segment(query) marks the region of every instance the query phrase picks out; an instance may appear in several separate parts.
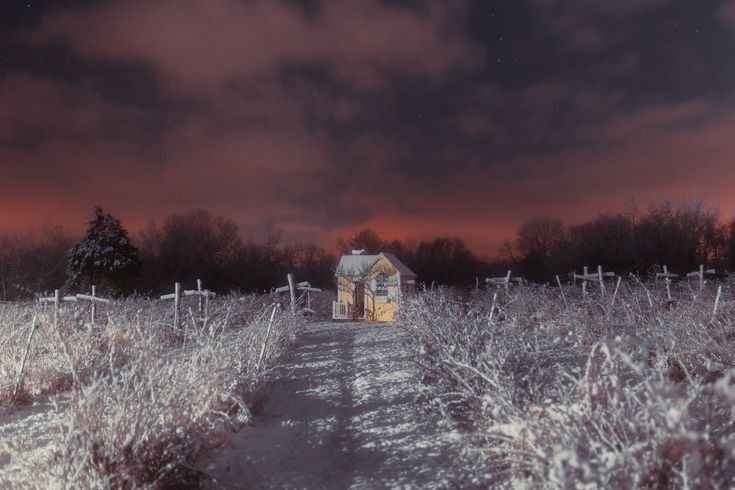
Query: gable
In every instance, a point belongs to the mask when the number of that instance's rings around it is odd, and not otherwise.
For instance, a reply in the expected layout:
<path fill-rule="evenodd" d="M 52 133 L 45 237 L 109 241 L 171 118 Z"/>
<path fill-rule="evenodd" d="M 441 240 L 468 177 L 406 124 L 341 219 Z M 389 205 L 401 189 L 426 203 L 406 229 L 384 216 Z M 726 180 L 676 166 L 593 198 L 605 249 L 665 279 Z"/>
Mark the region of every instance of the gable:
<path fill-rule="evenodd" d="M 402 276 L 416 278 L 416 274 L 412 271 L 402 262 L 394 255 L 389 253 L 381 253 L 382 256 L 389 261 L 398 272 Z"/>
<path fill-rule="evenodd" d="M 338 276 L 358 276 L 362 275 L 368 271 L 378 259 L 379 255 L 345 255 L 341 257 L 337 267 L 336 274 Z"/>
<path fill-rule="evenodd" d="M 342 276 L 358 277 L 367 273 L 373 268 L 381 263 L 392 268 L 399 274 L 404 277 L 416 279 L 416 274 L 412 271 L 394 255 L 389 253 L 381 253 L 377 255 L 343 255 L 338 264 L 335 275 Z"/>

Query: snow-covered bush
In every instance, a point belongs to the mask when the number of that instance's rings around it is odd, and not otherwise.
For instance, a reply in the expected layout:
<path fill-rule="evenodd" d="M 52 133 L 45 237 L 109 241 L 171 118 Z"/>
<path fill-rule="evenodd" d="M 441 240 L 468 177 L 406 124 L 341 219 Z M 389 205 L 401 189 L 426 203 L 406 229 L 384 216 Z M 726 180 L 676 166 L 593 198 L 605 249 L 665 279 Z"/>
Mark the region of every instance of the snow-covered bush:
<path fill-rule="evenodd" d="M 92 367 L 84 375 L 75 360 L 83 357 L 83 348 L 74 346 L 72 341 L 59 340 L 55 345 L 62 348 L 72 374 L 68 393 L 58 397 L 52 416 L 59 431 L 43 453 L 28 449 L 37 441 L 27 441 L 21 436 L 0 442 L 0 454 L 11 455 L 11 461 L 0 475 L 0 486 L 60 488 L 128 488 L 180 484 L 193 475 L 187 467 L 194 457 L 213 443 L 218 433 L 248 419 L 251 407 L 258 403 L 258 391 L 290 346 L 304 320 L 277 309 L 272 326 L 268 329 L 272 306 L 258 300 L 248 301 L 233 297 L 220 299 L 214 304 L 212 317 L 205 323 L 197 322 L 185 328 L 176 342 L 162 342 L 161 331 L 168 328 L 155 311 L 146 310 L 147 303 L 131 301 L 101 332 L 105 340 L 93 345 L 105 347 L 94 352 Z"/>
<path fill-rule="evenodd" d="M 577 385 L 576 395 L 563 402 L 530 408 L 534 416 L 518 418 L 514 424 L 517 430 L 513 433 L 488 429 L 484 444 L 495 455 L 502 454 L 511 467 L 516 486 L 521 482 L 538 487 L 569 488 L 723 488 L 731 485 L 735 476 L 735 434 L 735 418 L 725 398 L 712 386 L 696 381 L 690 384 L 673 383 L 658 371 L 649 369 L 628 353 L 628 347 L 618 342 L 598 344 L 592 349 L 585 374 Z"/>
<path fill-rule="evenodd" d="M 423 371 L 424 392 L 422 398 L 441 412 L 469 427 L 484 425 L 488 417 L 498 421 L 519 410 L 524 410 L 527 405 L 537 403 L 551 395 L 547 390 L 557 388 L 548 382 L 553 374 L 540 352 L 550 349 L 549 342 L 539 338 L 536 332 L 522 328 L 509 328 L 495 321 L 485 305 L 468 304 L 443 292 L 431 293 L 427 292 L 412 299 L 402 308 L 401 325 L 412 332 L 411 337 L 417 340 L 418 362 Z"/>
<path fill-rule="evenodd" d="M 700 291 L 681 284 L 674 287 L 675 303 L 667 300 L 664 285 L 632 280 L 582 302 L 579 286 L 564 286 L 564 297 L 558 288 L 527 285 L 461 296 L 451 291 L 425 292 L 409 299 L 402 307 L 401 325 L 411 331 L 424 384 L 422 398 L 425 406 L 449 418 L 466 430 L 467 454 L 481 455 L 478 473 L 493 473 L 497 484 L 538 488 L 722 488 L 735 484 L 735 419 L 732 404 L 735 388 L 735 323 L 729 280 L 721 284 L 723 293 L 715 312 L 717 285 Z"/>
<path fill-rule="evenodd" d="M 102 290 L 117 294 L 129 292 L 132 288 L 132 282 L 137 274 L 141 264 L 139 252 L 130 239 L 120 220 L 106 212 L 98 205 L 94 210 L 95 215 L 88 223 L 88 228 L 83 238 L 70 250 L 67 267 L 70 286 L 75 288 L 101 284 Z"/>

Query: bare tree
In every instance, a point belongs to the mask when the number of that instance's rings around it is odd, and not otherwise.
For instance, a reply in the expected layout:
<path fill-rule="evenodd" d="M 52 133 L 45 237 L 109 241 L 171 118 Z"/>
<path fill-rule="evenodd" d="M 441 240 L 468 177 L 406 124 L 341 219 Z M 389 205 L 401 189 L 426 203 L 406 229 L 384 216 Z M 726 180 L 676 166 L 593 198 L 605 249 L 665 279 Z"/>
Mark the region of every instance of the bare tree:
<path fill-rule="evenodd" d="M 561 250 L 566 242 L 566 234 L 564 226 L 561 221 L 547 217 L 531 219 L 520 227 L 516 241 L 516 250 L 519 255 L 520 263 L 524 277 L 542 279 L 548 279 L 557 268 Z"/>
<path fill-rule="evenodd" d="M 335 284 L 338 291 L 342 291 L 347 293 L 352 296 L 352 318 L 357 319 L 364 315 L 367 320 L 375 321 L 376 317 L 376 299 L 380 286 L 377 280 L 381 275 L 386 276 L 391 276 L 396 273 L 395 269 L 388 265 L 384 264 L 380 264 L 376 266 L 376 262 L 366 262 L 359 267 L 349 270 L 338 267 L 335 271 Z"/>
<path fill-rule="evenodd" d="M 340 239 L 338 242 L 338 249 L 343 253 L 348 253 L 352 250 L 364 250 L 364 253 L 371 254 L 375 254 L 379 253 L 385 249 L 387 244 L 381 239 L 375 231 L 369 228 L 366 228 L 357 233 L 357 234 L 348 240 Z"/>
<path fill-rule="evenodd" d="M 204 280 L 212 289 L 232 284 L 231 276 L 235 274 L 233 265 L 239 258 L 242 252 L 242 244 L 238 234 L 237 226 L 231 221 L 204 210 L 196 210 L 183 214 L 173 214 L 165 218 L 160 229 L 150 223 L 143 234 L 143 256 L 146 261 L 145 281 L 147 288 L 158 289 L 169 286 L 173 281 L 192 281 L 198 278 Z"/>
<path fill-rule="evenodd" d="M 44 226 L 38 230 L 24 234 L 8 234 L 0 235 L 0 294 L 3 300 L 7 300 L 27 297 L 45 291 L 60 287 L 66 280 L 66 266 L 67 254 L 73 243 L 73 239 L 60 227 L 52 226 Z"/>

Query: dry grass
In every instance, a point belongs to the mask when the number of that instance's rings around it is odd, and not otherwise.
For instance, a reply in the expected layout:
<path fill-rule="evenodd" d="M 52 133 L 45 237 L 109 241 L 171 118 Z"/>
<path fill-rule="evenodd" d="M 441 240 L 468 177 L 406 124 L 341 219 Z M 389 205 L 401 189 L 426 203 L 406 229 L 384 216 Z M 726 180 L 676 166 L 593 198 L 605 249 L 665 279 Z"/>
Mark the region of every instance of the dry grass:
<path fill-rule="evenodd" d="M 199 476 L 188 467 L 195 456 L 210 447 L 220 433 L 237 426 L 247 420 L 258 389 L 278 364 L 303 322 L 281 311 L 277 312 L 266 341 L 271 308 L 269 302 L 260 297 L 243 299 L 231 297 L 219 299 L 211 305 L 211 314 L 205 323 L 192 314 L 176 332 L 170 325 L 170 309 L 144 300 L 131 300 L 108 308 L 103 325 L 88 325 L 80 314 L 68 310 L 56 328 L 43 317 L 26 371 L 25 392 L 30 400 L 60 392 L 53 414 L 58 436 L 50 446 L 40 451 L 22 437 L 2 441 L 0 449 L 11 456 L 9 470 L 0 474 L 0 486 L 35 488 L 133 488 L 187 483 Z M 5 378 L 16 379 L 21 351 L 25 349 L 23 341 L 10 340 L 2 349 L 11 356 L 1 364 Z M 32 316 L 31 306 L 18 306 L 3 312 L 4 326 L 19 327 Z M 51 383 L 48 378 L 69 380 Z"/>
<path fill-rule="evenodd" d="M 723 293 L 716 316 L 713 311 L 717 286 L 710 285 L 701 292 L 681 283 L 674 288 L 675 304 L 667 303 L 663 284 L 643 284 L 634 279 L 621 283 L 613 302 L 614 284 L 603 298 L 598 290 L 590 301 L 582 301 L 579 287 L 565 286 L 566 305 L 558 288 L 523 286 L 496 292 L 480 292 L 462 297 L 451 291 L 418 294 L 404 305 L 401 322 L 414 335 L 418 363 L 424 374 L 423 399 L 427 407 L 466 429 L 469 454 L 481 455 L 477 474 L 492 473 L 493 482 L 504 481 L 506 486 L 528 486 L 538 488 L 716 488 L 733 486 L 735 475 L 735 413 L 732 408 L 735 373 L 735 311 L 732 304 L 731 281 L 721 283 Z"/>

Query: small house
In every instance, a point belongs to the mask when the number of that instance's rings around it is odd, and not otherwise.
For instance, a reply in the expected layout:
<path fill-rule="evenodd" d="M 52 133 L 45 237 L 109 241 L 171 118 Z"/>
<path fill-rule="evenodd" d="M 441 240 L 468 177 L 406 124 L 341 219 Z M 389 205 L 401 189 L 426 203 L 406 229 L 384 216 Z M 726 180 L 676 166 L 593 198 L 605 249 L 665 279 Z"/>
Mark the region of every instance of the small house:
<path fill-rule="evenodd" d="M 362 250 L 353 250 L 352 254 L 342 256 L 336 269 L 337 300 L 333 302 L 333 320 L 361 319 L 384 322 L 393 321 L 401 296 L 415 292 L 416 275 L 394 255 L 389 253 L 380 253 L 376 255 L 365 255 Z"/>

